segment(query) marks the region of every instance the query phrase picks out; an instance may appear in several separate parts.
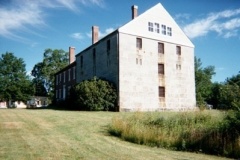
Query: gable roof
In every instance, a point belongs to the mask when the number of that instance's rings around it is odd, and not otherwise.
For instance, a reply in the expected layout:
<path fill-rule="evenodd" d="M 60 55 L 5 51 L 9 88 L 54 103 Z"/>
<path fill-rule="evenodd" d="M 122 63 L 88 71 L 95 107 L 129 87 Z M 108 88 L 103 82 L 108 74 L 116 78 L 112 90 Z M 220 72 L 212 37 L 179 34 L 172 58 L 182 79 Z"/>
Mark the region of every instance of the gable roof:
<path fill-rule="evenodd" d="M 171 43 L 175 43 L 181 45 L 192 47 L 194 47 L 193 43 L 190 40 L 185 34 L 175 21 L 162 5 L 163 4 L 159 3 L 154 6 L 130 21 L 118 29 L 119 32 L 133 35 L 145 37 L 162 41 L 165 41 Z M 165 25 L 172 28 L 172 36 L 169 36 L 161 34 L 161 30 L 160 33 L 152 32 L 148 31 L 148 22 L 157 23 L 160 25 L 160 29 L 161 29 L 161 25 Z"/>

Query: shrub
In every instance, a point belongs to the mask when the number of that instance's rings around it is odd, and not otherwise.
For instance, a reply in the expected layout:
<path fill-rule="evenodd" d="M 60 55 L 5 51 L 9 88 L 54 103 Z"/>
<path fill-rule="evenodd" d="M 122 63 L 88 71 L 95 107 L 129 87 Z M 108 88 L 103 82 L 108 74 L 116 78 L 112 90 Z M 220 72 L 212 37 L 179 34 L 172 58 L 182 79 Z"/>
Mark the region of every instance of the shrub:
<path fill-rule="evenodd" d="M 70 101 L 75 103 L 73 105 L 79 107 L 77 108 L 82 110 L 99 111 L 104 110 L 108 111 L 109 110 L 113 110 L 116 105 L 117 95 L 115 87 L 110 82 L 103 80 L 102 80 L 95 77 L 94 78 L 90 80 L 86 80 L 78 84 L 71 89 L 70 94 Z"/>

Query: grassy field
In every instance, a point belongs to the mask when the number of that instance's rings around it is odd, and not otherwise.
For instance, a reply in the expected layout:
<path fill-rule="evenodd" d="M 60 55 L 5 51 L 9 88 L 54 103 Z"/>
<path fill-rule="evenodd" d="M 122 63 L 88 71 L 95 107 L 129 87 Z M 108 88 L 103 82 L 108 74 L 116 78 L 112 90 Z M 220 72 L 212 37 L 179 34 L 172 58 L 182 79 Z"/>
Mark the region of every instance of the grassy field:
<path fill-rule="evenodd" d="M 20 160 L 31 159 L 45 160 L 48 159 L 96 159 L 121 159 L 125 160 L 140 159 L 156 159 L 173 160 L 182 159 L 186 160 L 188 159 L 201 160 L 208 159 L 210 160 L 225 159 L 220 157 L 194 153 L 171 151 L 163 149 L 134 144 L 121 140 L 108 134 L 107 128 L 113 117 L 117 116 L 120 114 L 131 114 L 129 113 L 95 112 L 66 111 L 45 109 L 37 110 L 15 109 L 0 109 L 0 159 L 16 159 Z"/>

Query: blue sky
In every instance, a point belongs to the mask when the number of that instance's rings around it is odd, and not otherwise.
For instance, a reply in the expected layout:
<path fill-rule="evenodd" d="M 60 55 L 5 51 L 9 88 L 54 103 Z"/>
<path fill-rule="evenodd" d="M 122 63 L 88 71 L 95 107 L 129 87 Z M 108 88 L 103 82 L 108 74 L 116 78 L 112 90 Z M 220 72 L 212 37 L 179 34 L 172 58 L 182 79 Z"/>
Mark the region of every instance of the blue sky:
<path fill-rule="evenodd" d="M 123 0 L 119 1 L 115 0 L 20 0 L 0 0 L 0 53 L 13 52 L 16 57 L 23 58 L 26 64 L 26 69 L 29 73 L 35 64 L 42 61 L 44 50 L 48 48 L 55 49 L 61 49 L 68 51 L 68 46 L 74 46 L 76 49 L 76 54 L 91 44 L 91 26 L 96 25 L 100 27 L 100 37 L 107 34 L 131 20 L 131 5 L 138 5 L 138 13 L 140 14 L 158 3 L 161 3 L 189 37 L 195 46 L 195 55 L 202 60 L 204 67 L 210 65 L 215 66 L 216 76 L 213 77 L 213 81 L 223 82 L 226 78 L 237 74 L 240 70 L 240 0 L 147 0 Z"/>

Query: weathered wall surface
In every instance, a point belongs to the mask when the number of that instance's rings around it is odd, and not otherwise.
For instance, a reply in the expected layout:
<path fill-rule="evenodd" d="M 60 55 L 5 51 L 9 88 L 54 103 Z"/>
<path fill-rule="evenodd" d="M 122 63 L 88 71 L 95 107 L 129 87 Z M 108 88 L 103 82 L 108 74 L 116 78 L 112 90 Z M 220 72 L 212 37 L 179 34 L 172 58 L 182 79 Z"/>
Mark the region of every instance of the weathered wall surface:
<path fill-rule="evenodd" d="M 118 84 L 118 48 L 117 44 L 118 38 L 118 34 L 110 34 L 112 35 L 108 36 L 94 44 L 76 56 L 76 60 L 77 64 L 76 68 L 77 82 L 78 83 L 84 80 L 90 79 L 94 77 L 95 76 L 106 79 L 112 82 L 117 86 Z M 108 39 L 110 42 L 110 48 L 108 51 L 107 47 Z M 95 50 L 95 58 L 94 55 L 94 48 Z"/>
<path fill-rule="evenodd" d="M 135 111 L 139 110 L 140 111 L 152 111 L 158 109 L 158 74 L 157 43 L 152 40 L 146 39 L 142 39 L 143 46 L 141 50 L 136 49 L 136 36 L 129 35 L 125 34 L 120 34 L 119 42 L 120 46 L 119 50 L 120 50 L 119 56 L 120 60 L 119 66 L 120 78 L 119 76 L 120 86 L 120 106 L 122 111 L 128 110 Z"/>

